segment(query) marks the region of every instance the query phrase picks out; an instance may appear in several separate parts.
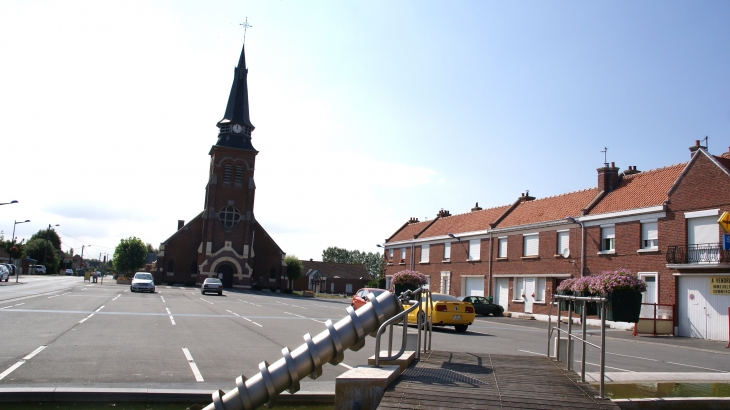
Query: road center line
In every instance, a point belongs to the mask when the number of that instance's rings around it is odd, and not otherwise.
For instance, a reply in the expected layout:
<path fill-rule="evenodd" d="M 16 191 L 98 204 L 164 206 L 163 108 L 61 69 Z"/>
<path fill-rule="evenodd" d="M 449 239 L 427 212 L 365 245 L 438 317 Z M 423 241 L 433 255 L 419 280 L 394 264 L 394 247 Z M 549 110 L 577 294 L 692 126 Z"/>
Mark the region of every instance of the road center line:
<path fill-rule="evenodd" d="M 176 324 L 172 315 L 169 309 L 170 308 L 166 308 L 166 310 L 169 316 L 169 318 L 173 326 L 176 325 Z"/>
<path fill-rule="evenodd" d="M 201 297 L 200 299 L 204 301 L 205 302 L 209 303 L 210 304 L 215 304 L 213 303 L 208 301 Z"/>
<path fill-rule="evenodd" d="M 114 299 L 111 300 L 114 301 L 118 299 L 121 295 L 122 294 L 118 294 Z"/>
<path fill-rule="evenodd" d="M 288 312 L 283 312 L 283 313 L 295 316 L 301 318 L 305 318 L 304 316 Z"/>
<path fill-rule="evenodd" d="M 160 297 L 163 303 L 166 303 L 164 298 L 165 297 L 161 296 Z"/>
<path fill-rule="evenodd" d="M 197 382 L 203 382 L 204 380 L 194 361 L 194 360 L 188 349 L 184 346 L 182 349 L 185 356 L 188 361 L 188 362 L 195 377 Z"/>
<path fill-rule="evenodd" d="M 38 348 L 13 365 L 2 373 L 0 373 L 0 380 L 1 380 L 25 363 L 28 359 L 29 360 L 46 348 L 45 345 Z"/>

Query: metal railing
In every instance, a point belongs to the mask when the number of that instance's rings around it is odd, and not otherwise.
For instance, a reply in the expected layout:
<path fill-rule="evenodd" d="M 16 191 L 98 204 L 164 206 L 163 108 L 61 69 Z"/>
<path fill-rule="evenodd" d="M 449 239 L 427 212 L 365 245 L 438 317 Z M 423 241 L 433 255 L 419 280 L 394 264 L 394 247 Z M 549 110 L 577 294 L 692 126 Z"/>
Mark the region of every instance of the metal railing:
<path fill-rule="evenodd" d="M 416 360 L 420 360 L 421 346 L 421 342 L 423 339 L 423 351 L 426 352 L 431 350 L 432 327 L 432 318 L 433 304 L 430 291 L 426 287 L 422 287 L 413 291 L 407 291 L 402 293 L 398 298 L 403 305 L 410 301 L 412 296 L 416 296 L 415 303 L 411 306 L 384 322 L 378 329 L 376 334 L 374 367 L 379 367 L 381 360 L 389 361 L 398 359 L 404 352 L 406 347 L 407 339 L 408 315 L 417 309 L 417 339 Z M 398 352 L 394 355 L 392 354 L 393 334 L 393 326 L 401 321 L 403 328 L 401 346 Z M 389 330 L 388 353 L 388 357 L 381 357 L 380 354 L 381 337 L 387 328 Z M 422 301 L 428 305 L 427 314 L 423 314 Z M 425 335 L 421 338 L 422 331 Z"/>
<path fill-rule="evenodd" d="M 606 306 L 608 299 L 604 297 L 587 297 L 564 295 L 556 295 L 553 295 L 553 301 L 550 305 L 548 316 L 548 334 L 547 357 L 551 358 L 550 351 L 551 341 L 553 332 L 557 330 L 555 360 L 560 361 L 560 344 L 562 332 L 568 334 L 566 354 L 567 370 L 573 370 L 573 338 L 582 342 L 581 369 L 581 381 L 585 383 L 586 351 L 586 345 L 590 345 L 600 350 L 600 379 L 599 398 L 605 398 L 604 392 L 605 366 L 605 330 Z M 586 304 L 589 302 L 595 302 L 600 303 L 601 333 L 601 339 L 600 346 L 586 341 Z M 573 307 L 576 302 L 582 302 L 581 321 L 581 336 L 573 335 L 572 330 L 573 320 L 572 322 Z M 568 330 L 561 329 L 561 311 L 560 300 L 566 300 L 568 307 Z M 557 318 L 557 325 L 552 327 L 552 307 L 558 305 Z M 557 303 L 554 299 L 558 299 Z"/>
<path fill-rule="evenodd" d="M 638 323 L 634 324 L 633 336 L 640 334 L 650 334 L 654 336 L 661 334 L 670 334 L 674 336 L 674 304 L 641 303 L 641 309 Z"/>
<path fill-rule="evenodd" d="M 706 243 L 704 244 L 697 244 L 669 246 L 666 253 L 666 261 L 670 264 L 684 264 L 721 263 L 726 263 L 730 262 L 730 251 L 722 249 L 721 243 Z"/>

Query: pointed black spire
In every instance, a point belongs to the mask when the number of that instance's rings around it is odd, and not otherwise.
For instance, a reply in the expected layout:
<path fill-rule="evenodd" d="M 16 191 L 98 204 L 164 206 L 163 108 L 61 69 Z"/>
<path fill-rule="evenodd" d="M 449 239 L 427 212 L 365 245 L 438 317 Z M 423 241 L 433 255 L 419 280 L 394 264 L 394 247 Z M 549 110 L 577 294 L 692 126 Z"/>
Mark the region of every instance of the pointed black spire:
<path fill-rule="evenodd" d="M 245 44 L 242 49 L 238 65 L 234 71 L 234 78 L 224 116 L 217 124 L 220 130 L 217 145 L 245 149 L 255 150 L 251 143 L 251 133 L 255 128 L 251 122 L 249 116 L 249 107 L 247 83 L 247 70 L 245 58 Z"/>

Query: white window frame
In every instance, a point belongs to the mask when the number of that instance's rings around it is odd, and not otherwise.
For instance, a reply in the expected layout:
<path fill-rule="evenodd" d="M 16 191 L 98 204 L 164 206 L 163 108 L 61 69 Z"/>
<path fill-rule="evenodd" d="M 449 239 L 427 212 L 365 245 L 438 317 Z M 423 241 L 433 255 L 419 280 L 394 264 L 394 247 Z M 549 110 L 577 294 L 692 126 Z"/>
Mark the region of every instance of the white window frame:
<path fill-rule="evenodd" d="M 401 255 L 399 262 L 401 264 L 405 264 L 406 253 L 406 249 L 404 246 L 402 249 L 401 247 L 400 257 Z"/>
<path fill-rule="evenodd" d="M 451 243 L 449 242 L 445 242 L 444 244 L 444 248 L 443 261 L 450 261 L 451 251 Z"/>
<path fill-rule="evenodd" d="M 639 272 L 638 274 L 638 278 L 643 281 L 646 282 L 646 277 L 654 277 L 656 286 L 655 287 L 655 293 L 654 298 L 657 302 L 655 303 L 659 303 L 659 276 L 658 272 Z"/>
<path fill-rule="evenodd" d="M 353 285 L 349 283 L 348 282 L 345 286 L 345 293 L 348 294 L 352 294 L 353 290 Z"/>
<path fill-rule="evenodd" d="M 394 254 L 394 250 L 395 249 L 391 248 L 387 251 L 389 251 L 389 263 L 392 263 Z"/>
<path fill-rule="evenodd" d="M 562 255 L 565 248 L 570 249 L 570 231 L 568 230 L 560 230 L 562 231 L 557 231 L 557 246 L 558 248 L 556 254 L 558 255 Z M 565 246 L 561 246 L 562 238 L 565 238 Z"/>
<path fill-rule="evenodd" d="M 533 298 L 534 302 L 539 303 L 545 303 L 546 287 L 546 277 L 535 277 L 535 297 Z"/>
<path fill-rule="evenodd" d="M 498 258 L 507 258 L 508 243 L 507 238 L 508 237 L 499 237 L 498 240 Z"/>
<path fill-rule="evenodd" d="M 440 274 L 440 293 L 445 294 L 449 294 L 451 289 L 450 286 L 451 272 L 449 271 L 442 271 Z M 445 282 L 446 286 L 443 286 Z"/>
<path fill-rule="evenodd" d="M 513 301 L 517 301 L 520 302 L 524 301 L 524 297 L 523 299 L 522 294 L 524 291 L 524 277 L 514 277 L 513 282 Z"/>
<path fill-rule="evenodd" d="M 467 260 L 470 261 L 478 261 L 480 260 L 481 244 L 481 239 L 470 239 L 469 242 L 468 256 Z"/>
<path fill-rule="evenodd" d="M 641 225 L 641 250 L 658 250 L 658 220 L 646 220 L 644 221 L 640 221 Z"/>
<path fill-rule="evenodd" d="M 390 290 L 392 283 L 392 279 L 393 275 L 386 275 L 385 277 L 386 281 L 385 286 L 386 289 Z"/>
<path fill-rule="evenodd" d="M 599 253 L 615 253 L 616 244 L 615 243 L 615 224 L 610 224 L 608 225 L 601 225 L 601 249 Z"/>
<path fill-rule="evenodd" d="M 421 252 L 420 263 L 429 263 L 430 246 L 431 245 L 427 245 L 423 244 L 425 245 L 421 245 Z"/>
<path fill-rule="evenodd" d="M 523 234 L 523 257 L 539 256 L 539 233 L 532 233 L 530 234 Z M 537 242 L 533 244 L 532 241 Z"/>

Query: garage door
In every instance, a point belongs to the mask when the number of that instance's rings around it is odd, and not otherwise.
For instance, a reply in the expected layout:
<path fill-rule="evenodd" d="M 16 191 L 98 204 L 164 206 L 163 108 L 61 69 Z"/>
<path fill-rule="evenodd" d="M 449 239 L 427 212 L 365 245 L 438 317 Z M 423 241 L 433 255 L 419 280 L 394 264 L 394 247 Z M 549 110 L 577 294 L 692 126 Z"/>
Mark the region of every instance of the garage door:
<path fill-rule="evenodd" d="M 484 277 L 465 277 L 465 296 L 484 296 Z"/>
<path fill-rule="evenodd" d="M 710 279 L 719 275 L 706 275 L 698 276 L 679 276 L 678 310 L 679 324 L 679 336 L 716 340 L 728 341 L 728 306 L 730 306 L 730 295 L 710 294 Z"/>

